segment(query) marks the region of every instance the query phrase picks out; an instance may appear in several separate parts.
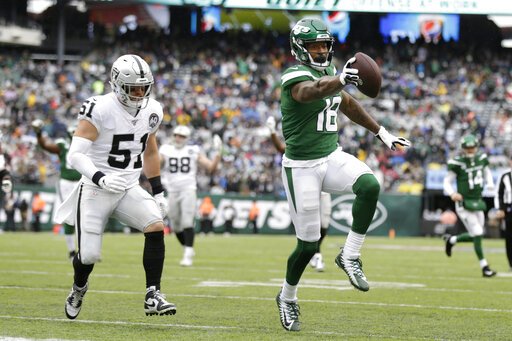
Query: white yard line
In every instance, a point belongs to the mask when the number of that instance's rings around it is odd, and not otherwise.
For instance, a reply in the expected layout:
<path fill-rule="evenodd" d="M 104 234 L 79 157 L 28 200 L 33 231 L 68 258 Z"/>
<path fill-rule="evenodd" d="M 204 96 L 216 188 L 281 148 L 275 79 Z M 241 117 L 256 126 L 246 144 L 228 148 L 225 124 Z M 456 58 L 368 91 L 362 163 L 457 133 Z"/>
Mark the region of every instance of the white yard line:
<path fill-rule="evenodd" d="M 469 307 L 447 306 L 412 304 L 390 303 L 372 302 L 356 301 L 358 302 L 346 301 L 320 300 L 302 299 L 299 301 L 304 302 L 341 305 L 361 305 L 385 307 L 401 307 L 406 308 L 429 309 L 463 311 L 469 311 L 499 313 L 512 313 L 512 309 L 503 309 L 487 308 Z M 240 296 L 205 295 L 189 294 L 173 294 L 168 296 L 177 297 L 199 298 L 222 299 L 249 300 L 268 301 L 274 301 L 275 297 L 262 297 Z M 69 289 L 49 288 L 41 288 L 33 287 L 31 288 L 15 286 L 0 286 L 0 289 L 47 291 L 52 291 L 67 292 Z M 87 291 L 92 293 L 109 294 L 141 295 L 141 292 L 125 291 L 113 291 L 91 290 Z M 61 319 L 64 321 L 69 321 L 66 319 Z M 105 321 L 105 323 L 110 323 L 109 321 Z"/>

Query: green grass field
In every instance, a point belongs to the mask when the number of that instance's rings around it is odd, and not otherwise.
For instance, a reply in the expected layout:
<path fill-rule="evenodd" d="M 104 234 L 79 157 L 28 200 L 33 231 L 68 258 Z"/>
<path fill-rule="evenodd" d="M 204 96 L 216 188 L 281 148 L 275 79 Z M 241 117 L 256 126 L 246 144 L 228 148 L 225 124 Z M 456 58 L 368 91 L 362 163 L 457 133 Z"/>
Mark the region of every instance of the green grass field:
<path fill-rule="evenodd" d="M 451 259 L 445 256 L 442 240 L 425 238 L 398 238 L 393 240 L 368 236 L 363 251 L 364 268 L 371 285 L 370 292 L 358 292 L 349 285 L 346 275 L 336 268 L 333 260 L 344 237 L 327 236 L 322 249 L 326 263 L 326 271 L 319 274 L 308 268 L 302 278 L 299 294 L 301 310 L 302 331 L 297 333 L 286 332 L 280 325 L 275 299 L 284 275 L 286 260 L 296 242 L 293 236 L 223 236 L 197 237 L 195 265 L 191 268 L 181 268 L 178 264 L 182 251 L 174 236 L 166 236 L 167 255 L 161 289 L 170 301 L 176 303 L 179 312 L 174 316 L 144 316 L 143 305 L 145 285 L 142 264 L 143 235 L 106 234 L 104 238 L 103 260 L 95 266 L 81 313 L 75 321 L 68 320 L 64 313 L 64 302 L 72 283 L 72 265 L 67 261 L 64 236 L 47 233 L 5 233 L 0 236 L 0 338 L 17 337 L 32 339 L 89 340 L 324 340 L 330 339 L 429 340 L 512 340 L 512 275 L 507 266 L 502 240 L 484 240 L 484 246 L 489 263 L 499 272 L 498 277 L 490 279 L 483 278 L 470 244 L 458 244 Z"/>

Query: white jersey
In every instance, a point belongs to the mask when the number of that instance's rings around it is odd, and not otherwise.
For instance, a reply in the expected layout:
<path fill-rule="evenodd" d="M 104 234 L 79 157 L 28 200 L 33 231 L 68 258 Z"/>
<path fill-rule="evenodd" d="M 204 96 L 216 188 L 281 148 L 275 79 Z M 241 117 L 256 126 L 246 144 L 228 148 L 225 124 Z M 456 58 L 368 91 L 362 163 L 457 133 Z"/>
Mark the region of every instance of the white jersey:
<path fill-rule="evenodd" d="M 198 145 L 186 145 L 181 148 L 177 148 L 173 145 L 168 144 L 160 146 L 160 153 L 164 160 L 164 164 L 161 173 L 162 182 L 168 192 L 186 190 L 190 189 L 195 190 L 197 189 L 197 182 L 196 178 L 198 165 L 197 166 L 200 149 Z"/>
<path fill-rule="evenodd" d="M 126 111 L 113 92 L 105 95 L 92 97 L 86 100 L 80 109 L 79 120 L 87 120 L 95 126 L 98 132 L 98 137 L 93 143 L 87 154 L 99 171 L 109 175 L 115 175 L 125 178 L 128 183 L 128 188 L 138 185 L 143 163 L 143 154 L 149 135 L 156 132 L 162 120 L 163 114 L 162 106 L 155 99 L 150 99 L 146 108 L 140 110 L 137 115 L 133 116 Z M 92 181 L 83 176 L 82 181 L 92 184 Z"/>

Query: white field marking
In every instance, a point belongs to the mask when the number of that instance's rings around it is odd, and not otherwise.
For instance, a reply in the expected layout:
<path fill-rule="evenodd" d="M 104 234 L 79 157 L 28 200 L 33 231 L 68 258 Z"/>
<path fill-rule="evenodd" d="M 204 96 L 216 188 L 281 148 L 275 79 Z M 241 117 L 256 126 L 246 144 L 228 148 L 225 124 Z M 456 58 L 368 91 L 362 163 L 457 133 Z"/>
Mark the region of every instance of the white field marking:
<path fill-rule="evenodd" d="M 429 280 L 456 281 L 456 282 L 467 281 L 475 281 L 479 280 L 486 281 L 493 281 L 487 278 L 482 278 L 480 270 L 475 270 L 477 271 L 472 273 L 476 274 L 474 276 L 462 277 L 435 276 L 429 276 L 428 279 Z M 423 275 L 397 275 L 397 276 L 386 274 L 377 274 L 379 273 L 373 274 L 372 272 L 371 277 L 374 278 L 396 278 L 403 279 L 422 280 L 426 280 L 427 276 Z M 498 271 L 496 277 L 512 277 L 512 272 L 509 276 L 509 274 Z"/>
<path fill-rule="evenodd" d="M 419 308 L 417 309 L 434 309 L 445 310 L 466 311 L 493 312 L 512 313 L 512 309 L 479 308 L 475 307 L 438 306 L 428 305 L 391 303 L 369 302 L 336 301 L 326 300 L 300 299 L 300 302 L 305 302 L 340 305 L 360 305 L 388 307 Z M 203 298 L 220 299 L 248 300 L 265 301 L 274 301 L 275 297 L 262 297 L 240 296 L 203 295 L 199 294 L 172 294 L 173 297 Z M 13 289 L 17 290 L 21 289 L 25 290 L 48 291 L 52 291 L 67 292 L 67 289 L 49 288 L 31 288 L 15 286 L 0 286 L 0 289 Z M 141 295 L 141 292 L 117 291 L 109 291 L 93 290 L 89 289 L 88 292 L 107 294 L 116 294 Z M 36 318 L 42 320 L 60 320 L 69 322 L 69 319 L 60 319 Z M 17 317 L 0 315 L 0 318 L 19 318 Z M 121 324 L 130 324 L 126 322 L 118 322 Z M 32 317 L 27 317 L 28 319 Z M 112 322 L 113 324 L 117 322 Z"/>
<path fill-rule="evenodd" d="M 78 340 L 58 339 L 53 339 L 55 338 L 49 339 L 37 339 L 18 337 L 13 337 L 1 336 L 0 334 L 0 341 L 86 341 L 84 340 Z"/>
<path fill-rule="evenodd" d="M 484 290 L 458 289 L 435 288 L 417 287 L 411 287 L 410 289 L 425 291 L 442 292 L 455 292 L 476 293 L 489 292 Z M 69 289 L 55 288 L 44 288 L 13 286 L 0 285 L 0 289 L 4 289 L 8 290 L 10 289 L 15 290 L 24 289 L 22 290 L 41 291 L 69 292 Z M 141 291 L 127 291 L 105 290 L 99 290 L 89 289 L 88 292 L 103 294 L 137 295 L 141 295 Z M 178 297 L 209 298 L 220 298 L 225 296 L 216 296 L 201 294 L 180 294 L 172 293 L 167 296 Z M 495 295 L 512 295 L 512 291 L 497 291 L 492 293 Z M 280 280 L 272 285 L 267 285 L 265 286 L 279 288 L 283 280 Z M 320 288 L 329 289 L 334 289 L 331 287 L 319 285 Z M 301 285 L 301 288 L 314 288 L 314 286 L 308 287 Z M 346 289 L 352 289 L 351 286 Z"/>
<path fill-rule="evenodd" d="M 59 318 L 41 318 L 33 317 L 11 316 L 0 316 L 0 319 L 36 320 L 40 321 L 57 322 L 61 322 L 74 324 L 78 323 L 89 324 L 110 325 L 134 326 L 168 327 L 176 327 L 190 329 L 221 330 L 240 330 L 245 331 L 252 330 L 260 332 L 261 328 L 260 327 L 254 328 L 247 326 L 242 327 L 232 326 L 201 326 L 177 324 L 164 324 L 148 323 L 117 321 L 76 320 L 72 320 Z M 342 337 L 346 339 L 348 337 L 361 337 L 361 334 L 327 331 L 303 330 L 300 335 L 324 335 Z M 31 339 L 18 337 L 18 338 L 0 336 L 0 341 L 70 341 L 72 340 L 56 339 Z M 399 337 L 392 335 L 370 335 L 371 338 L 384 339 L 403 339 L 403 337 Z M 412 337 L 408 336 L 407 340 L 430 340 L 430 338 L 426 338 Z M 268 331 L 273 331 L 273 328 L 269 328 Z M 73 340 L 76 341 L 85 341 L 83 340 Z M 365 337 L 369 337 L 366 334 Z"/>
<path fill-rule="evenodd" d="M 69 260 L 70 259 L 56 260 L 43 260 L 23 259 L 9 259 L 9 263 L 22 263 L 41 264 L 71 264 Z"/>
<path fill-rule="evenodd" d="M 407 251 L 431 251 L 440 252 L 444 253 L 445 249 L 444 242 L 441 240 L 440 246 L 434 246 L 408 245 L 397 245 L 375 244 L 368 244 L 363 247 L 366 249 L 394 250 Z M 456 246 L 456 251 L 474 252 L 473 247 L 468 243 L 458 243 Z M 485 250 L 486 253 L 505 253 L 504 248 L 494 247 L 486 247 Z"/>
<path fill-rule="evenodd" d="M 50 275 L 54 276 L 59 275 L 64 275 L 73 276 L 73 273 L 69 272 L 68 273 L 54 272 L 39 271 L 31 270 L 0 270 L 0 273 L 12 273 L 19 274 L 40 275 Z M 94 275 L 98 277 L 111 278 L 130 278 L 130 276 L 128 275 L 112 274 L 101 274 L 99 273 Z"/>
<path fill-rule="evenodd" d="M 0 315 L 0 319 L 16 319 L 40 321 L 50 321 L 59 322 L 74 323 L 93 324 L 116 325 L 124 325 L 145 326 L 168 327 L 175 327 L 193 329 L 211 329 L 218 330 L 227 329 L 225 330 L 234 329 L 243 329 L 239 327 L 223 326 L 206 326 L 196 325 L 160 323 L 131 322 L 121 321 L 88 320 L 72 320 L 61 318 L 28 317 L 24 316 L 16 316 Z"/>
<path fill-rule="evenodd" d="M 305 279 L 300 284 L 301 288 L 328 289 L 341 291 L 354 289 L 348 281 L 334 280 L 309 280 Z M 203 281 L 197 284 L 198 287 L 233 287 L 254 286 L 275 287 L 277 281 L 282 282 L 282 280 L 272 279 L 271 282 L 257 282 L 235 281 Z M 407 288 L 421 288 L 425 286 L 424 284 L 410 283 L 386 282 L 370 282 L 370 286 L 373 288 L 394 288 L 398 289 Z"/>

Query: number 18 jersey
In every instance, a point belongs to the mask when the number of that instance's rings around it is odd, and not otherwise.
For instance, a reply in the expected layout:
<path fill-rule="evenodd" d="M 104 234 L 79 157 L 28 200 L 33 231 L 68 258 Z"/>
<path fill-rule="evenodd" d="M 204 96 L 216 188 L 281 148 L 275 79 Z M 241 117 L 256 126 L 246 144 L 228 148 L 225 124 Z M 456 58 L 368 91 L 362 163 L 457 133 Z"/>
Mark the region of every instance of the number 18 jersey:
<path fill-rule="evenodd" d="M 176 148 L 176 146 L 168 144 L 160 146 L 160 154 L 163 159 L 163 167 L 161 173 L 162 182 L 168 192 L 188 190 L 197 190 L 197 182 L 196 178 L 197 172 L 197 162 L 200 151 L 199 146 L 195 145 L 186 145 L 181 148 Z"/>
<path fill-rule="evenodd" d="M 285 155 L 288 158 L 294 160 L 312 160 L 321 158 L 327 156 L 337 148 L 338 142 L 338 130 L 337 119 L 338 109 L 341 102 L 341 95 L 330 96 L 308 103 L 299 103 L 292 97 L 291 90 L 294 84 L 304 81 L 314 81 L 325 75 L 333 76 L 337 72 L 332 64 L 323 71 L 319 71 L 304 65 L 296 65 L 285 70 L 281 77 L 281 97 L 282 129 L 286 144 Z"/>

